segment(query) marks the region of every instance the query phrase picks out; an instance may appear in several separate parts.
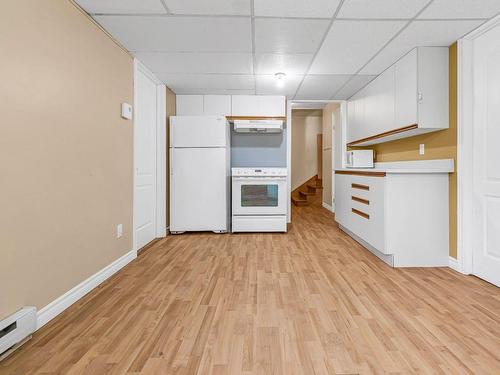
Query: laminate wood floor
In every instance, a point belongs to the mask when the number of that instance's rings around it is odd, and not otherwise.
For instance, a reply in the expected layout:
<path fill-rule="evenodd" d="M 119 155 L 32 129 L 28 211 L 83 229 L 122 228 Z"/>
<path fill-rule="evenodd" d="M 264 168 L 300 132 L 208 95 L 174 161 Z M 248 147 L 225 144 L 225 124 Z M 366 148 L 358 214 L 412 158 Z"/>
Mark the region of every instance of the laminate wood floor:
<path fill-rule="evenodd" d="M 336 228 L 332 215 L 316 202 L 310 207 L 294 207 L 293 224 L 288 234 L 237 234 L 233 235 L 197 234 L 170 236 L 143 252 L 135 261 L 36 333 L 31 341 L 0 364 L 0 374 L 329 374 L 402 373 L 500 374 L 500 289 L 476 278 L 463 276 L 449 269 L 391 269 Z"/>

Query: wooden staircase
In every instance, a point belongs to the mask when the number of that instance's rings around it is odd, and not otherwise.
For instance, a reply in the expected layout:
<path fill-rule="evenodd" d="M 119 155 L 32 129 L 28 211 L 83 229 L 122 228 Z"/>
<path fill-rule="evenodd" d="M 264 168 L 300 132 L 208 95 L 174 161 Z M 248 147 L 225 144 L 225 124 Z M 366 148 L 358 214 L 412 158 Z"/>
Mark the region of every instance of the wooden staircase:
<path fill-rule="evenodd" d="M 322 180 L 316 175 L 298 188 L 293 191 L 291 199 L 293 204 L 297 206 L 307 206 L 312 202 L 309 198 L 317 195 L 317 193 L 323 189 L 322 184 Z"/>

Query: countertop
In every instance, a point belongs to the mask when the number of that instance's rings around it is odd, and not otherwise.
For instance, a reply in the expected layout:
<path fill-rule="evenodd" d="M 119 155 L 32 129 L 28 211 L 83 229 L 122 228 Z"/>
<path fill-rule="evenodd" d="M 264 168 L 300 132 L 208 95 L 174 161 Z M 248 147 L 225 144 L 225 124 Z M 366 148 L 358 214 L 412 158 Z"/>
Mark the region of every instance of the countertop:
<path fill-rule="evenodd" d="M 454 173 L 454 159 L 436 159 L 434 160 L 411 161 L 393 162 L 381 162 L 375 163 L 375 168 L 343 168 L 335 169 L 335 171 L 354 172 L 370 172 L 392 174 L 422 174 L 445 173 Z"/>

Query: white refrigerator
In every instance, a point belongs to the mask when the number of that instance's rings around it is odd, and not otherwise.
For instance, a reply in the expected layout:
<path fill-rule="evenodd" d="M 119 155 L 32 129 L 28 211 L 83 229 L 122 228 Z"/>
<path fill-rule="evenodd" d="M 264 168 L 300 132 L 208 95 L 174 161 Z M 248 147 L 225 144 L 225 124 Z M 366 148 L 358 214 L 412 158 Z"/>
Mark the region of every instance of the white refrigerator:
<path fill-rule="evenodd" d="M 170 120 L 170 229 L 173 234 L 188 231 L 210 231 L 221 233 L 229 231 L 230 215 L 230 127 L 224 116 L 172 116 Z"/>

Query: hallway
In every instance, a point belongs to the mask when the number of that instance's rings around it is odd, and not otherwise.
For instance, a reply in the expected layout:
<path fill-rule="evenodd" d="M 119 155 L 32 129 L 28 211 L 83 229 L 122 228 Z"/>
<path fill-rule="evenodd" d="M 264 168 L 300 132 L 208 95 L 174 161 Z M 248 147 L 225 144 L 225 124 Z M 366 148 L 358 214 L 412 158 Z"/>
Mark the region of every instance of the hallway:
<path fill-rule="evenodd" d="M 201 234 L 171 235 L 141 253 L 138 259 L 37 332 L 27 344 L 0 364 L 1 374 L 265 374 L 343 374 L 391 372 L 396 373 L 500 373 L 500 295 L 497 288 L 474 277 L 465 277 L 449 269 L 392 269 L 337 229 L 331 213 L 322 208 L 319 199 L 308 207 L 293 207 L 293 223 L 288 234 L 241 234 L 229 235 Z"/>

